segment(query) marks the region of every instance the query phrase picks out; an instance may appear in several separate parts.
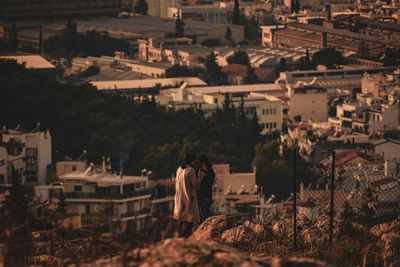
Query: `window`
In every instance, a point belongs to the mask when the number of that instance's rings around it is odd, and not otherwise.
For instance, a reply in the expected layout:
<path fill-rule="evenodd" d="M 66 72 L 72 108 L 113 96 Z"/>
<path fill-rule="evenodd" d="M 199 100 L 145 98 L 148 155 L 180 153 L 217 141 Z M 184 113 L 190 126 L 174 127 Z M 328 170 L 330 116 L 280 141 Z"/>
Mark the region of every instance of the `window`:
<path fill-rule="evenodd" d="M 85 210 L 86 214 L 89 214 L 90 212 L 90 204 L 86 204 L 85 206 Z"/>
<path fill-rule="evenodd" d="M 77 192 L 82 192 L 82 185 L 74 185 L 74 191 Z"/>
<path fill-rule="evenodd" d="M 270 123 L 269 128 L 272 129 L 273 123 Z"/>
<path fill-rule="evenodd" d="M 273 128 L 276 128 L 276 122 L 273 123 Z"/>
<path fill-rule="evenodd" d="M 73 172 L 77 171 L 77 167 L 76 166 L 72 166 L 72 170 Z"/>
<path fill-rule="evenodd" d="M 265 129 L 266 127 L 268 130 L 269 126 L 269 123 L 266 123 L 265 125 Z"/>
<path fill-rule="evenodd" d="M 37 176 L 27 176 L 26 178 L 26 182 L 37 182 Z"/>
<path fill-rule="evenodd" d="M 138 189 L 142 186 L 141 185 L 140 183 L 135 183 L 135 188 Z"/>
<path fill-rule="evenodd" d="M 4 175 L 0 175 L 0 184 L 5 184 L 5 176 Z"/>

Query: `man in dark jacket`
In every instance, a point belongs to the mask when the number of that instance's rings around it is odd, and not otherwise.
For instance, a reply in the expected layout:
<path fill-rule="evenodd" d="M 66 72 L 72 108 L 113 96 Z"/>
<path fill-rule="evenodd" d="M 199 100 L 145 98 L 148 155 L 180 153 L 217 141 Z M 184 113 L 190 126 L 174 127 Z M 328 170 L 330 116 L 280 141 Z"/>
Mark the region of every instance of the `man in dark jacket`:
<path fill-rule="evenodd" d="M 207 155 L 202 154 L 197 157 L 200 163 L 200 167 L 198 171 L 198 176 L 202 181 L 199 188 L 198 196 L 199 206 L 200 212 L 201 222 L 205 221 L 207 218 L 211 216 L 212 195 L 212 191 L 215 180 L 215 174 L 210 163 L 209 163 Z"/>

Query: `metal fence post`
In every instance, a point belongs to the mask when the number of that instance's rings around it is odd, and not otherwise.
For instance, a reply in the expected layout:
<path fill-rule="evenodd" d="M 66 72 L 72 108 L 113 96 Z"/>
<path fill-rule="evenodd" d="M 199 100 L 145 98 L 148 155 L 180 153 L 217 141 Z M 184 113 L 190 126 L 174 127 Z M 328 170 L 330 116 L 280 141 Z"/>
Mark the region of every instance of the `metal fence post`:
<path fill-rule="evenodd" d="M 331 186 L 331 192 L 330 211 L 330 227 L 329 240 L 330 248 L 332 248 L 333 234 L 333 228 L 334 210 L 334 190 L 335 172 L 335 151 L 333 151 L 332 154 L 332 167 Z"/>
<path fill-rule="evenodd" d="M 294 249 L 297 249 L 297 182 L 296 167 L 296 163 L 297 151 L 295 146 L 293 149 L 293 194 L 293 200 L 294 226 Z"/>

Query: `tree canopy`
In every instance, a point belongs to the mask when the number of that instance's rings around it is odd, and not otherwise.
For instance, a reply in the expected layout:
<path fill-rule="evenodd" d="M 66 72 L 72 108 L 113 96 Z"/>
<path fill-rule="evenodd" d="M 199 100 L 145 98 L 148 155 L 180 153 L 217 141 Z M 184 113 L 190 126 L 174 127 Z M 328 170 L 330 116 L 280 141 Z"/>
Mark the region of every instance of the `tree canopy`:
<path fill-rule="evenodd" d="M 222 46 L 222 41 L 220 39 L 210 38 L 208 39 L 204 39 L 201 43 L 201 45 L 209 47 L 213 47 Z"/>
<path fill-rule="evenodd" d="M 148 5 L 146 1 L 147 0 L 135 0 L 132 7 L 134 12 L 135 13 L 145 15 L 147 15 L 148 9 Z"/>
<path fill-rule="evenodd" d="M 239 1 L 240 0 L 235 0 L 234 3 L 234 8 L 233 15 L 232 24 L 236 25 L 240 25 L 241 23 L 240 18 Z"/>
<path fill-rule="evenodd" d="M 257 75 L 255 74 L 255 70 L 249 65 L 247 69 L 247 74 L 243 79 L 243 83 L 246 84 L 255 84 L 259 82 Z"/>
<path fill-rule="evenodd" d="M 206 119 L 200 107 L 192 109 L 172 109 L 157 105 L 152 99 L 139 102 L 122 96 L 102 93 L 89 84 L 71 85 L 46 80 L 13 61 L 0 60 L 0 80 L 4 97 L 0 98 L 0 120 L 6 127 L 15 127 L 17 123 L 28 130 L 40 120 L 43 130 L 49 129 L 52 137 L 53 156 L 56 161 L 62 159 L 67 155 L 72 158 L 79 156 L 84 149 L 88 151 L 87 159 L 98 164 L 103 155 L 110 156 L 113 169 L 127 174 L 136 175 L 144 168 L 152 170 L 156 178 L 166 178 L 175 173 L 177 165 L 185 152 L 202 153 L 208 154 L 212 163 L 230 163 L 232 171 L 243 172 L 250 171 L 255 146 L 261 137 L 259 126 L 255 118 L 249 119 L 229 105 Z"/>
<path fill-rule="evenodd" d="M 202 78 L 205 81 L 210 85 L 223 85 L 228 83 L 226 73 L 222 72 L 221 68 L 216 62 L 216 56 L 213 51 L 206 57 L 205 62 L 205 66 L 206 68 Z"/>
<path fill-rule="evenodd" d="M 232 55 L 227 58 L 227 62 L 230 64 L 234 64 L 234 63 L 248 66 L 250 64 L 248 55 L 247 54 L 245 51 L 244 51 L 239 50 L 235 51 L 233 55 Z"/>
<path fill-rule="evenodd" d="M 96 31 L 88 31 L 84 34 L 75 33 L 68 30 L 63 34 L 49 37 L 44 44 L 44 51 L 53 58 L 72 58 L 77 56 L 81 56 L 85 57 L 90 56 L 94 56 L 98 57 L 104 55 L 113 56 L 115 51 L 123 51 L 129 53 L 130 51 L 130 47 L 128 42 L 124 40 L 118 40 L 111 37 L 106 34 L 100 33 Z"/>
<path fill-rule="evenodd" d="M 312 64 L 315 68 L 318 65 L 323 65 L 327 67 L 329 69 L 334 69 L 339 65 L 343 65 L 344 63 L 344 58 L 341 52 L 337 50 L 334 48 L 325 48 L 313 54 L 312 59 Z"/>
<path fill-rule="evenodd" d="M 177 37 L 183 37 L 184 35 L 184 28 L 185 24 L 180 14 L 178 13 L 176 18 L 175 25 L 175 33 Z"/>
<path fill-rule="evenodd" d="M 196 76 L 194 72 L 189 68 L 185 66 L 181 66 L 177 64 L 174 65 L 165 71 L 165 76 L 166 78 L 183 77 L 191 77 Z"/>

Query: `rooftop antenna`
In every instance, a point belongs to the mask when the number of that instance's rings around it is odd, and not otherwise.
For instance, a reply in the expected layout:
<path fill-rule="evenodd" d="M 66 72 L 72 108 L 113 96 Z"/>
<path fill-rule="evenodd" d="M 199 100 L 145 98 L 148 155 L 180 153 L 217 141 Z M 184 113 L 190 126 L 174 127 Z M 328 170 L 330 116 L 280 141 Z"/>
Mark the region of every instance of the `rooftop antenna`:
<path fill-rule="evenodd" d="M 82 154 L 75 160 L 80 161 L 87 153 L 87 151 L 85 150 L 83 150 Z"/>
<path fill-rule="evenodd" d="M 36 126 L 31 132 L 31 133 L 35 133 L 39 131 L 40 131 L 40 124 L 41 126 L 40 122 L 37 122 Z"/>

